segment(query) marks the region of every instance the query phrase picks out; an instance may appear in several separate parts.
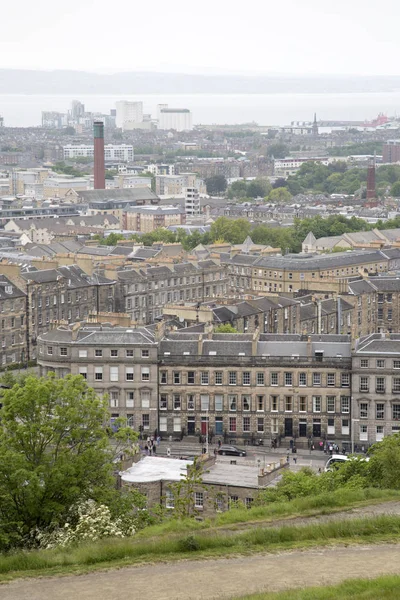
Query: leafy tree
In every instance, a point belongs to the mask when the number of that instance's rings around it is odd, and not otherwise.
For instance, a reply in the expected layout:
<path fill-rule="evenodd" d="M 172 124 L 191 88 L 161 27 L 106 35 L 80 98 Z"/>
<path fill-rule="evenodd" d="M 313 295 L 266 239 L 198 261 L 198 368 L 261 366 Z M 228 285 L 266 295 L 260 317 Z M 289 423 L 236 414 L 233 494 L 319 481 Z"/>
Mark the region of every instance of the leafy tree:
<path fill-rule="evenodd" d="M 249 222 L 242 218 L 231 220 L 226 217 L 219 217 L 211 226 L 210 236 L 212 241 L 221 240 L 234 244 L 239 244 L 243 243 L 247 236 L 250 235 L 251 227 Z"/>
<path fill-rule="evenodd" d="M 396 181 L 392 186 L 390 190 L 390 194 L 395 197 L 400 197 L 400 181 Z"/>
<path fill-rule="evenodd" d="M 345 146 L 328 148 L 328 154 L 332 156 L 343 156 L 345 157 L 358 154 L 362 155 L 366 155 L 368 154 L 373 155 L 376 151 L 378 155 L 382 153 L 382 142 L 362 142 L 364 143 L 350 144 Z M 355 129 L 352 133 L 358 133 Z"/>
<path fill-rule="evenodd" d="M 288 155 L 289 151 L 289 147 L 283 143 L 279 142 L 277 142 L 268 146 L 267 150 L 267 154 L 269 157 L 280 158 L 284 158 Z"/>
<path fill-rule="evenodd" d="M 247 194 L 250 198 L 254 198 L 267 196 L 270 192 L 272 188 L 271 184 L 267 179 L 257 178 L 249 183 L 247 189 Z"/>
<path fill-rule="evenodd" d="M 286 187 L 282 187 L 278 188 L 272 189 L 268 196 L 268 201 L 275 203 L 281 203 L 288 202 L 291 200 L 292 196 L 291 194 Z"/>
<path fill-rule="evenodd" d="M 215 328 L 215 333 L 221 333 L 225 334 L 234 333 L 238 333 L 237 329 L 232 326 L 232 325 L 228 323 L 226 324 L 222 324 Z"/>
<path fill-rule="evenodd" d="M 66 165 L 66 163 L 62 161 L 55 163 L 54 167 L 52 165 L 52 170 L 56 172 L 74 177 L 80 177 L 87 174 L 88 173 L 86 173 L 75 168 L 76 167 Z"/>
<path fill-rule="evenodd" d="M 242 198 L 247 197 L 247 185 L 246 181 L 242 180 L 239 180 L 234 182 L 229 186 L 228 193 L 228 198 L 232 199 L 235 198 Z"/>
<path fill-rule="evenodd" d="M 204 181 L 206 182 L 207 194 L 214 195 L 222 193 L 226 191 L 227 187 L 227 181 L 225 175 L 215 175 L 208 178 Z"/>
<path fill-rule="evenodd" d="M 51 376 L 44 378 L 28 376 L 23 383 L 3 391 L 1 414 L 0 445 L 0 548 L 4 549 L 21 543 L 29 537 L 32 531 L 63 523 L 69 508 L 78 502 L 91 499 L 102 502 L 105 498 L 111 500 L 115 494 L 115 482 L 113 476 L 115 454 L 134 440 L 134 433 L 127 428 L 121 428 L 117 433 L 117 448 L 111 449 L 104 424 L 108 421 L 109 415 L 105 402 L 98 397 L 81 376 L 70 376 L 57 380 Z"/>
<path fill-rule="evenodd" d="M 118 171 L 114 169 L 107 169 L 105 172 L 105 179 L 109 179 L 110 180 L 112 179 L 117 175 Z"/>
<path fill-rule="evenodd" d="M 192 465 L 188 465 L 186 473 L 179 482 L 169 484 L 169 489 L 172 494 L 174 507 L 173 514 L 176 518 L 183 519 L 197 515 L 198 511 L 195 506 L 195 491 L 199 491 L 204 488 L 203 482 L 204 466 L 197 456 L 194 460 Z"/>
<path fill-rule="evenodd" d="M 228 198 L 236 198 L 238 199 L 263 197 L 267 195 L 271 190 L 271 185 L 267 178 L 258 178 L 251 181 L 240 180 L 236 181 L 229 186 L 228 193 Z"/>
<path fill-rule="evenodd" d="M 375 486 L 385 489 L 400 489 L 400 434 L 395 434 L 386 437 L 380 442 L 375 444 L 369 449 L 370 461 L 368 464 L 371 481 Z"/>

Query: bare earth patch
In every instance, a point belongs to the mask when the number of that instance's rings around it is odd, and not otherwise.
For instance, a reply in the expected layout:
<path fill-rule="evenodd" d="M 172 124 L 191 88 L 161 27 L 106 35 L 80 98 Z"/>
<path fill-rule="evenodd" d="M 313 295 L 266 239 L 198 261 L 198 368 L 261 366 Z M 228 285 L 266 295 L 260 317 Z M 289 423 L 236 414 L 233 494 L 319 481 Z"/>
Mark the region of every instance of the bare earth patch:
<path fill-rule="evenodd" d="M 276 591 L 291 588 L 325 585 L 333 585 L 350 578 L 372 578 L 387 574 L 400 574 L 400 544 L 381 544 L 370 546 L 358 546 L 289 551 L 273 554 L 255 554 L 250 556 L 191 561 L 191 560 L 168 563 L 127 567 L 75 576 L 20 579 L 0 586 L 0 600 L 69 600 L 76 598 L 80 600 L 139 600 L 150 595 L 158 600 L 225 600 L 238 596 L 265 591 Z M 377 516 L 383 514 L 400 514 L 400 502 L 394 501 L 324 516 L 307 518 L 302 517 L 271 523 L 271 527 L 286 524 L 304 525 L 309 523 Z"/>
<path fill-rule="evenodd" d="M 74 597 L 83 600 L 115 600 L 140 599 L 151 596 L 161 600 L 200 600 L 227 599 L 237 596 L 264 591 L 276 591 L 289 588 L 322 585 L 333 585 L 350 578 L 371 578 L 386 574 L 400 574 L 400 545 L 385 544 L 373 546 L 362 546 L 291 552 L 226 559 L 199 561 L 183 561 L 176 563 L 139 566 L 92 573 L 87 575 L 52 578 L 17 580 L 0 587 L 1 600 L 69 600 Z"/>

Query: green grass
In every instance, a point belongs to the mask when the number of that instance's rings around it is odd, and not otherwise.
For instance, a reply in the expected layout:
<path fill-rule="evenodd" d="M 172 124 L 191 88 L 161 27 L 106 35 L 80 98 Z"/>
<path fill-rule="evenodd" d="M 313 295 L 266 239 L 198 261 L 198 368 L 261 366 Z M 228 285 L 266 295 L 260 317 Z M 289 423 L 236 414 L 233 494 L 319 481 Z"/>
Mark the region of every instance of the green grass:
<path fill-rule="evenodd" d="M 87 572 L 96 569 L 124 566 L 129 564 L 194 558 L 277 550 L 343 542 L 348 543 L 383 541 L 393 541 L 400 532 L 400 517 L 383 516 L 375 519 L 348 520 L 296 526 L 290 520 L 294 518 L 330 514 L 341 510 L 400 499 L 400 491 L 362 490 L 342 490 L 313 497 L 300 498 L 289 502 L 274 503 L 249 509 L 235 509 L 201 522 L 190 520 L 178 521 L 171 519 L 161 524 L 146 528 L 131 538 L 119 539 L 105 539 L 95 543 L 89 543 L 66 549 L 30 551 L 19 551 L 6 555 L 0 555 L 0 582 L 15 577 Z M 273 526 L 277 520 L 280 526 Z M 282 520 L 287 520 L 283 527 Z"/>
<path fill-rule="evenodd" d="M 201 522 L 190 519 L 179 521 L 171 519 L 160 524 L 148 527 L 137 534 L 136 538 L 146 538 L 169 534 L 169 535 L 201 531 L 208 529 L 227 529 L 231 526 L 238 526 L 245 527 L 252 523 L 272 523 L 276 520 L 290 519 L 298 517 L 306 517 L 332 514 L 339 511 L 400 499 L 400 491 L 369 488 L 368 489 L 346 490 L 339 490 L 310 497 L 299 498 L 291 501 L 271 503 L 263 506 L 255 506 L 251 509 L 237 508 L 218 514 L 214 519 L 207 519 Z"/>
<path fill-rule="evenodd" d="M 336 586 L 322 587 L 318 587 L 275 593 L 263 593 L 250 595 L 235 599 L 238 600 L 351 600 L 398 600 L 400 596 L 400 576 L 384 576 L 372 580 L 362 579 L 348 580 Z"/>
<path fill-rule="evenodd" d="M 288 525 L 281 527 L 254 528 L 247 531 L 227 536 L 217 532 L 201 532 L 172 538 L 168 536 L 143 540 L 134 538 L 118 539 L 107 539 L 96 543 L 84 544 L 74 548 L 65 549 L 22 552 L 0 557 L 0 580 L 7 580 L 17 576 L 48 575 L 69 572 L 79 573 L 90 571 L 94 568 L 117 567 L 137 563 L 194 558 L 273 551 L 292 548 L 319 546 L 326 546 L 333 543 L 372 543 L 380 541 L 397 541 L 400 533 L 400 516 L 380 516 L 376 518 L 338 521 L 300 526 Z"/>

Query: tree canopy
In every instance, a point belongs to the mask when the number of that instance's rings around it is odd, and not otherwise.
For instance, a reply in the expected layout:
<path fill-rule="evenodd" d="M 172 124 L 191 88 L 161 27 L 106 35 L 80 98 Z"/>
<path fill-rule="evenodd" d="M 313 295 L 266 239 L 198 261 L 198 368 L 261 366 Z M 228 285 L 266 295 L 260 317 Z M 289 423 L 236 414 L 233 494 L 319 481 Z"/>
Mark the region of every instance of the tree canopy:
<path fill-rule="evenodd" d="M 207 192 L 207 194 L 212 195 L 219 194 L 226 191 L 227 187 L 227 181 L 225 175 L 215 175 L 210 177 L 205 180 Z"/>
<path fill-rule="evenodd" d="M 31 375 L 3 392 L 2 400 L 0 438 L 0 548 L 7 548 L 20 543 L 32 536 L 34 531 L 62 522 L 71 506 L 80 501 L 109 499 L 115 485 L 113 474 L 115 453 L 110 444 L 105 426 L 109 418 L 107 406 L 86 383 L 81 376 L 68 376 L 63 379 L 56 379 L 52 376 L 38 378 Z M 124 443 L 134 439 L 134 432 L 122 427 L 117 434 L 118 440 Z"/>
<path fill-rule="evenodd" d="M 272 188 L 271 184 L 270 184 L 268 179 L 264 178 L 258 178 L 249 181 L 243 180 L 239 180 L 234 182 L 229 186 L 228 191 L 228 198 L 235 198 L 239 199 L 244 198 L 251 198 L 264 197 L 268 195 Z"/>

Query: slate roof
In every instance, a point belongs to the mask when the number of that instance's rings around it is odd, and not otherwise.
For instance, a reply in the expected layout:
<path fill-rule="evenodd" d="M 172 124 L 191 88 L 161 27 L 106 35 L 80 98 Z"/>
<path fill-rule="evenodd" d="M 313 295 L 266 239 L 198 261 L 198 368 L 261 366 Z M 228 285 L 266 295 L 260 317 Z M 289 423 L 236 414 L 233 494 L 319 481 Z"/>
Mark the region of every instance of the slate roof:
<path fill-rule="evenodd" d="M 93 202 L 106 202 L 114 200 L 119 201 L 140 201 L 147 200 L 154 201 L 158 200 L 158 196 L 147 187 L 141 188 L 131 188 L 107 190 L 86 190 L 78 191 L 77 194 L 81 201 L 86 203 Z"/>
<path fill-rule="evenodd" d="M 359 340 L 355 353 L 363 355 L 378 354 L 385 354 L 400 357 L 400 334 L 390 334 L 390 337 L 384 337 L 380 334 L 373 334 L 365 338 Z"/>
<path fill-rule="evenodd" d="M 21 276 L 27 281 L 31 281 L 37 283 L 47 283 L 56 282 L 61 278 L 68 280 L 68 287 L 72 289 L 76 288 L 87 287 L 99 283 L 111 284 L 113 282 L 103 277 L 95 276 L 90 276 L 83 271 L 78 265 L 70 265 L 68 266 L 62 266 L 57 269 L 48 269 L 25 272 L 21 273 Z"/>
<path fill-rule="evenodd" d="M 0 275 L 0 300 L 4 300 L 8 299 L 24 297 L 26 296 L 25 292 L 19 288 L 4 275 Z M 6 293 L 6 289 L 8 290 Z"/>
<path fill-rule="evenodd" d="M 155 345 L 154 337 L 148 329 L 144 328 L 129 328 L 108 326 L 104 324 L 100 325 L 84 325 L 77 330 L 76 335 L 76 342 L 85 345 L 97 345 L 99 346 L 112 344 L 115 345 L 129 345 L 133 344 L 146 345 Z M 72 342 L 72 328 L 62 326 L 45 333 L 39 337 L 45 341 L 64 342 Z"/>
<path fill-rule="evenodd" d="M 352 294 L 357 295 L 365 293 L 371 293 L 375 291 L 380 292 L 395 292 L 400 291 L 400 278 L 396 277 L 372 277 L 374 278 L 365 279 L 349 283 L 349 290 Z"/>

